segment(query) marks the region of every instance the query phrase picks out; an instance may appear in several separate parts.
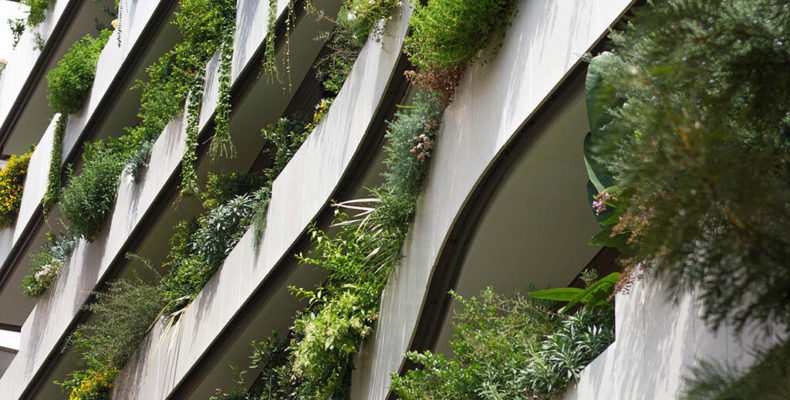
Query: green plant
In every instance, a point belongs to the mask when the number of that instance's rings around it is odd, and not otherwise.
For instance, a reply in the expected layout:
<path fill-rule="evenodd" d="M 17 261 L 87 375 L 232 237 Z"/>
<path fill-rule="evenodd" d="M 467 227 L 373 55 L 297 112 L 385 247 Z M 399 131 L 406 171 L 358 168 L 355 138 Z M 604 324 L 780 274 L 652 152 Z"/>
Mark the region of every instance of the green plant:
<path fill-rule="evenodd" d="M 138 278 L 133 279 L 122 279 L 112 284 L 107 293 L 93 293 L 97 300 L 85 308 L 96 316 L 92 322 L 78 326 L 71 336 L 67 345 L 73 346 L 79 356 L 79 362 L 81 369 L 70 374 L 69 379 L 58 383 L 65 392 L 70 394 L 70 398 L 81 399 L 86 398 L 109 399 L 109 390 L 118 370 L 124 366 L 139 346 L 155 319 L 165 305 L 160 285 L 148 283 Z"/>
<path fill-rule="evenodd" d="M 454 356 L 451 360 L 441 354 L 410 352 L 406 357 L 424 368 L 408 371 L 403 377 L 393 374 L 391 389 L 402 399 L 493 399 L 516 398 L 545 399 L 559 398 L 568 384 L 578 379 L 579 372 L 614 340 L 612 307 L 583 308 L 573 316 L 552 313 L 549 302 L 519 295 L 507 297 L 497 294 L 489 287 L 477 297 L 465 299 L 451 292 L 462 307 L 453 317 L 454 338 L 450 343 Z"/>
<path fill-rule="evenodd" d="M 9 18 L 7 21 L 12 34 L 12 48 L 15 49 L 18 44 L 20 39 L 26 28 L 25 24 L 25 20 L 21 18 Z"/>
<path fill-rule="evenodd" d="M 790 325 L 790 278 L 786 261 L 790 255 L 790 241 L 785 233 L 790 229 L 790 152 L 788 104 L 789 77 L 780 70 L 789 61 L 790 15 L 771 1 L 694 2 L 673 0 L 638 9 L 625 29 L 612 35 L 615 53 L 595 59 L 590 69 L 591 78 L 600 83 L 587 89 L 590 108 L 605 108 L 600 118 L 591 121 L 592 131 L 589 148 L 600 172 L 613 177 L 613 186 L 598 189 L 600 202 L 615 207 L 608 239 L 620 239 L 631 252 L 619 260 L 627 267 L 625 277 L 633 276 L 639 268 L 667 276 L 676 295 L 693 287 L 703 306 L 705 320 L 715 329 L 727 320 L 738 330 L 752 321 L 764 327 Z"/>
<path fill-rule="evenodd" d="M 205 188 L 200 196 L 203 201 L 203 208 L 209 210 L 226 203 L 240 194 L 252 193 L 263 185 L 263 176 L 257 173 L 246 173 L 238 172 L 224 173 L 226 172 L 213 173 L 209 172 Z"/>
<path fill-rule="evenodd" d="M 408 22 L 412 32 L 405 40 L 404 49 L 411 62 L 419 68 L 418 72 L 409 75 L 410 79 L 424 90 L 440 92 L 443 106 L 449 104 L 456 85 L 465 67 L 476 62 L 484 62 L 488 60 L 483 50 L 493 42 L 497 48 L 501 45 L 501 40 L 516 11 L 514 0 L 431 0 L 425 4 L 414 1 L 414 12 Z"/>
<path fill-rule="evenodd" d="M 177 228 L 177 233 L 171 241 L 172 248 L 164 267 L 171 270 L 162 280 L 163 294 L 168 303 L 167 312 L 175 312 L 189 305 L 194 298 L 213 275 L 250 225 L 252 216 L 257 205 L 261 199 L 259 193 L 238 195 L 210 210 L 193 222 L 181 222 Z"/>
<path fill-rule="evenodd" d="M 0 229 L 8 228 L 15 224 L 21 204 L 25 180 L 32 152 L 20 155 L 13 155 L 8 159 L 4 168 L 0 172 Z"/>
<path fill-rule="evenodd" d="M 61 175 L 63 148 L 63 142 L 68 120 L 68 115 L 64 114 L 59 114 L 53 136 L 53 142 L 50 154 L 50 159 L 48 175 L 47 188 L 45 194 L 42 199 L 42 204 L 45 210 L 56 204 L 60 198 L 61 190 Z"/>
<path fill-rule="evenodd" d="M 383 24 L 380 22 L 387 19 L 391 12 L 400 2 L 400 0 L 346 0 L 338 14 L 337 24 L 351 32 L 355 41 L 359 44 L 364 44 L 369 34 L 379 37 L 383 34 Z"/>
<path fill-rule="evenodd" d="M 49 6 L 49 0 L 22 0 L 21 3 L 29 7 L 27 17 L 25 18 L 10 18 L 7 20 L 13 36 L 13 41 L 12 45 L 15 49 L 19 41 L 26 28 L 34 28 L 41 24 L 46 19 L 46 11 Z M 42 42 L 38 47 L 41 48 L 43 47 L 43 40 L 37 32 L 35 32 L 37 40 Z"/>
<path fill-rule="evenodd" d="M 75 43 L 52 70 L 47 75 L 48 98 L 50 106 L 55 112 L 63 114 L 73 114 L 81 109 L 90 91 L 95 75 L 97 62 L 101 51 L 107 42 L 111 34 L 111 30 L 103 30 L 97 39 L 87 35 Z"/>
<path fill-rule="evenodd" d="M 275 330 L 270 337 L 263 341 L 251 343 L 252 353 L 248 369 L 239 371 L 232 367 L 239 377 L 236 387 L 230 392 L 226 393 L 218 390 L 216 396 L 212 396 L 211 400 L 279 400 L 294 399 L 295 389 L 290 380 L 290 358 L 287 351 L 289 342 L 288 337 L 280 338 Z M 243 376 L 251 371 L 258 374 L 253 385 L 248 389 Z"/>
<path fill-rule="evenodd" d="M 66 259 L 77 243 L 77 237 L 67 234 L 59 238 L 57 237 L 48 236 L 47 242 L 43 245 L 41 249 L 31 254 L 30 257 L 29 274 L 22 278 L 22 289 L 27 298 L 33 299 L 41 297 L 47 293 L 52 285 L 55 281 Z"/>
<path fill-rule="evenodd" d="M 213 156 L 222 155 L 228 157 L 234 156 L 235 152 L 231 141 L 229 129 L 229 122 L 231 110 L 230 98 L 231 80 L 231 69 L 233 50 L 233 35 L 235 31 L 235 25 L 225 30 L 223 34 L 222 42 L 220 48 L 220 61 L 218 70 L 219 78 L 219 95 L 218 102 L 215 113 L 215 133 L 212 143 L 212 152 Z"/>
<path fill-rule="evenodd" d="M 84 164 L 80 175 L 74 175 L 70 168 L 67 170 L 68 184 L 64 189 L 59 204 L 59 208 L 70 223 L 71 230 L 76 234 L 90 241 L 103 225 L 106 215 L 110 210 L 114 202 L 124 165 L 122 160 L 113 149 L 112 145 L 105 145 L 102 141 L 85 145 L 83 156 Z"/>
<path fill-rule="evenodd" d="M 590 283 L 583 289 L 570 287 L 562 288 L 549 289 L 531 292 L 530 296 L 534 298 L 547 300 L 567 302 L 567 304 L 558 312 L 563 313 L 570 309 L 579 303 L 585 303 L 594 306 L 599 306 L 606 305 L 609 301 L 614 291 L 615 285 L 621 274 L 618 272 L 614 272 L 599 280 Z M 593 280 L 597 278 L 597 276 Z"/>
<path fill-rule="evenodd" d="M 316 78 L 320 80 L 325 90 L 334 96 L 338 94 L 351 70 L 358 55 L 362 47 L 354 36 L 351 30 L 339 24 L 334 27 L 331 31 L 325 33 L 320 37 L 326 40 L 325 47 L 327 54 L 317 59 L 314 66 L 316 73 Z"/>

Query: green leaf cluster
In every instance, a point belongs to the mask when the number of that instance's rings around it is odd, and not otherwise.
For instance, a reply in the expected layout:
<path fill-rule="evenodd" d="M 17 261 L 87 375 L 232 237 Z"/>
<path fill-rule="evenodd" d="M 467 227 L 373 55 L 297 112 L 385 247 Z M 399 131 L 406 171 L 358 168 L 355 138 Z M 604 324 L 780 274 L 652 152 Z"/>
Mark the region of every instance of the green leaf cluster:
<path fill-rule="evenodd" d="M 42 248 L 30 255 L 29 272 L 22 280 L 22 290 L 26 297 L 30 299 L 35 299 L 44 296 L 49 290 L 56 280 L 63 265 L 75 246 L 77 241 L 77 237 L 67 234 L 61 237 L 48 236 L 47 240 L 42 247 Z"/>
<path fill-rule="evenodd" d="M 81 109 L 90 92 L 94 80 L 98 59 L 112 32 L 104 29 L 97 38 L 87 35 L 73 44 L 68 51 L 58 63 L 47 75 L 48 98 L 50 107 L 57 113 L 66 114 L 73 114 Z"/>
<path fill-rule="evenodd" d="M 374 34 L 374 37 L 380 38 L 383 34 L 383 22 L 386 22 L 392 11 L 398 4 L 400 0 L 349 0 L 344 2 L 338 14 L 337 22 L 340 27 L 351 33 L 351 38 L 360 45 L 364 44 L 370 34 Z"/>
<path fill-rule="evenodd" d="M 442 93 L 442 103 L 446 106 L 452 100 L 452 95 L 464 69 L 474 63 L 487 61 L 497 50 L 505 33 L 505 28 L 511 23 L 516 11 L 515 1 L 511 0 L 432 0 L 425 3 L 417 1 L 413 2 L 414 12 L 408 22 L 412 34 L 405 39 L 404 48 L 410 62 L 419 68 L 418 72 L 410 77 L 412 81 L 426 91 L 437 91 Z M 494 44 L 494 48 L 488 53 L 483 50 Z"/>
<path fill-rule="evenodd" d="M 67 184 L 62 192 L 59 204 L 59 208 L 68 221 L 70 231 L 90 241 L 104 224 L 105 217 L 113 206 L 122 174 L 125 164 L 113 146 L 115 142 L 106 143 L 99 141 L 86 144 L 83 155 L 84 164 L 79 175 L 74 175 L 70 167 L 67 170 Z"/>
<path fill-rule="evenodd" d="M 567 385 L 578 380 L 580 371 L 608 346 L 614 339 L 613 307 L 585 307 L 573 315 L 553 313 L 549 302 L 519 295 L 508 297 L 497 294 L 489 286 L 479 296 L 465 299 L 452 292 L 462 308 L 453 315 L 454 338 L 450 343 L 453 353 L 453 359 L 429 351 L 408 353 L 406 357 L 423 368 L 408 371 L 403 377 L 393 373 L 391 389 L 400 399 L 499 399 L 522 398 L 549 399 L 560 398 Z"/>
<path fill-rule="evenodd" d="M 622 30 L 611 35 L 614 51 L 597 70 L 601 84 L 591 95 L 608 105 L 593 122 L 590 148 L 598 167 L 613 178 L 616 187 L 606 189 L 616 195 L 618 214 L 608 237 L 620 235 L 631 253 L 620 259 L 630 269 L 640 268 L 667 275 L 676 293 L 692 288 L 703 304 L 704 317 L 713 329 L 729 320 L 738 331 L 751 321 L 767 328 L 790 323 L 790 275 L 787 260 L 790 256 L 790 183 L 790 99 L 785 95 L 790 89 L 790 77 L 784 72 L 790 60 L 790 3 L 766 0 L 714 2 L 672 0 L 652 3 L 637 10 Z"/>
<path fill-rule="evenodd" d="M 64 392 L 73 395 L 79 393 L 77 397 L 89 395 L 99 399 L 109 399 L 109 390 L 118 370 L 122 368 L 132 356 L 142 342 L 155 319 L 160 313 L 165 304 L 160 285 L 146 282 L 138 278 L 116 280 L 106 293 L 94 293 L 95 301 L 85 308 L 96 317 L 90 322 L 79 326 L 70 337 L 67 346 L 73 346 L 79 356 L 80 370 L 71 373 L 69 378 L 62 382 L 56 382 Z M 104 376 L 103 385 L 91 385 L 92 390 L 86 391 L 83 382 L 96 379 L 96 375 Z"/>

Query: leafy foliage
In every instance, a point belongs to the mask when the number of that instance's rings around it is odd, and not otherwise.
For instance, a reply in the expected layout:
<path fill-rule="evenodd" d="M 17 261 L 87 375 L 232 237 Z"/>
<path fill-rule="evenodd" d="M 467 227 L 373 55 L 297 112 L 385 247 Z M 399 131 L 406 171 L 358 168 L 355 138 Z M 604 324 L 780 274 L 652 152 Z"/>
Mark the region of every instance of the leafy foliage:
<path fill-rule="evenodd" d="M 402 399 L 492 399 L 515 398 L 548 399 L 559 398 L 568 384 L 577 380 L 580 371 L 609 345 L 614 339 L 612 307 L 583 308 L 573 316 L 552 313 L 549 302 L 519 295 L 508 298 L 497 294 L 489 287 L 477 297 L 465 299 L 452 292 L 463 308 L 454 315 L 455 336 L 450 343 L 455 358 L 448 360 L 443 354 L 409 352 L 406 357 L 424 368 L 409 371 L 402 377 L 393 374 L 392 390 Z"/>
<path fill-rule="evenodd" d="M 205 189 L 201 194 L 204 209 L 209 210 L 226 203 L 240 194 L 250 193 L 260 188 L 263 183 L 263 178 L 260 174 L 235 172 L 227 173 L 224 172 L 214 173 L 209 172 Z"/>
<path fill-rule="evenodd" d="M 45 209 L 50 207 L 56 204 L 60 198 L 61 188 L 61 177 L 63 149 L 63 142 L 68 120 L 67 114 L 59 114 L 55 129 L 53 133 L 53 142 L 50 154 L 50 162 L 48 174 L 47 189 L 41 203 Z"/>
<path fill-rule="evenodd" d="M 172 248 L 163 267 L 171 269 L 162 281 L 163 295 L 167 300 L 167 311 L 172 312 L 182 309 L 190 303 L 220 266 L 226 257 L 241 238 L 249 225 L 256 206 L 260 200 L 258 193 L 239 195 L 212 209 L 193 222 L 182 222 L 177 228 L 178 232 L 171 241 Z"/>
<path fill-rule="evenodd" d="M 46 12 L 49 6 L 50 0 L 22 0 L 21 3 L 29 7 L 26 18 L 10 18 L 7 20 L 13 37 L 13 48 L 16 48 L 19 41 L 26 28 L 33 29 L 42 23 L 46 17 Z M 37 47 L 43 47 L 41 44 Z M 36 37 L 40 39 L 40 35 Z"/>
<path fill-rule="evenodd" d="M 406 38 L 404 49 L 409 56 L 410 62 L 419 68 L 419 72 L 409 74 L 408 77 L 425 91 L 435 91 L 441 93 L 441 102 L 445 106 L 451 102 L 453 93 L 465 67 L 476 62 L 484 62 L 488 60 L 482 51 L 494 41 L 498 48 L 506 28 L 515 14 L 516 8 L 513 0 L 432 0 L 426 3 L 414 2 L 414 12 L 408 23 L 412 31 L 410 36 Z"/>
<path fill-rule="evenodd" d="M 250 364 L 247 370 L 238 371 L 239 378 L 236 387 L 231 392 L 225 393 L 219 390 L 216 396 L 212 396 L 211 400 L 281 400 L 293 398 L 295 388 L 290 381 L 290 362 L 287 350 L 289 341 L 287 337 L 279 338 L 276 330 L 270 337 L 263 341 L 250 343 L 253 349 Z M 251 388 L 247 388 L 244 377 L 250 371 L 258 374 Z"/>
<path fill-rule="evenodd" d="M 692 370 L 691 376 L 686 378 L 684 391 L 680 399 L 689 400 L 744 400 L 753 399 L 778 400 L 790 398 L 790 378 L 787 372 L 790 368 L 790 340 L 785 340 L 757 353 L 757 361 L 747 371 L 742 371 L 732 366 L 708 361 L 704 361 Z"/>
<path fill-rule="evenodd" d="M 41 297 L 47 293 L 52 285 L 55 281 L 66 259 L 76 245 L 77 238 L 69 234 L 59 237 L 61 238 L 49 236 L 47 242 L 43 245 L 41 249 L 31 254 L 30 257 L 29 274 L 22 278 L 22 289 L 27 298 L 33 299 Z"/>
<path fill-rule="evenodd" d="M 4 168 L 0 172 L 0 229 L 8 228 L 14 225 L 16 221 L 21 203 L 25 179 L 32 152 L 19 155 L 13 155 L 8 159 Z"/>
<path fill-rule="evenodd" d="M 631 276 L 638 267 L 660 274 L 667 273 L 672 287 L 679 291 L 695 288 L 704 308 L 704 317 L 714 330 L 725 321 L 732 321 L 738 331 L 752 321 L 766 328 L 790 324 L 790 278 L 786 261 L 790 255 L 790 242 L 785 234 L 790 228 L 790 157 L 790 106 L 786 94 L 790 87 L 790 77 L 782 71 L 790 61 L 790 3 L 764 0 L 707 2 L 672 0 L 639 8 L 623 31 L 613 34 L 614 53 L 606 59 L 606 67 L 597 69 L 602 85 L 589 96 L 610 105 L 603 123 L 592 121 L 599 134 L 592 136 L 591 150 L 602 171 L 613 177 L 616 185 L 607 189 L 608 197 L 598 199 L 617 208 L 610 236 L 620 235 L 633 254 L 621 259 Z"/>
<path fill-rule="evenodd" d="M 369 34 L 379 37 L 383 34 L 383 27 L 382 20 L 386 21 L 391 12 L 400 2 L 400 0 L 347 0 L 343 5 L 337 19 L 338 25 L 351 33 L 353 38 L 359 45 L 364 44 Z"/>
<path fill-rule="evenodd" d="M 160 286 L 136 279 L 122 279 L 114 283 L 106 293 L 95 293 L 96 301 L 85 308 L 97 317 L 90 323 L 78 326 L 69 341 L 79 355 L 81 370 L 71 373 L 68 379 L 58 383 L 63 391 L 70 394 L 70 398 L 108 399 L 112 382 L 120 368 L 124 366 L 138 348 L 152 324 L 164 306 L 164 301 Z"/>
<path fill-rule="evenodd" d="M 123 161 L 113 149 L 112 144 L 108 145 L 102 141 L 86 144 L 83 155 L 84 165 L 79 175 L 74 175 L 69 167 L 67 171 L 68 183 L 63 190 L 59 205 L 60 210 L 70 223 L 70 229 L 76 234 L 90 241 L 103 225 L 105 217 L 113 205 L 117 191 L 121 174 L 124 168 Z"/>
<path fill-rule="evenodd" d="M 582 289 L 573 287 L 549 289 L 531 292 L 529 296 L 539 299 L 568 302 L 559 312 L 563 313 L 579 303 L 584 303 L 599 306 L 606 304 L 612 294 L 616 283 L 621 274 L 618 272 L 614 272 Z"/>
<path fill-rule="evenodd" d="M 50 106 L 55 112 L 63 114 L 73 114 L 81 109 L 90 91 L 95 75 L 97 62 L 100 54 L 111 34 L 111 30 L 103 30 L 97 39 L 87 35 L 75 43 L 58 63 L 57 67 L 53 68 L 47 75 L 48 97 Z"/>
<path fill-rule="evenodd" d="M 291 288 L 296 295 L 307 300 L 309 307 L 298 315 L 291 329 L 291 340 L 286 350 L 288 356 L 280 357 L 274 346 L 265 347 L 260 357 L 277 360 L 261 370 L 269 380 L 268 387 L 276 388 L 276 399 L 301 398 L 334 399 L 347 397 L 354 357 L 363 339 L 370 334 L 377 319 L 380 296 L 391 270 L 401 258 L 401 248 L 411 221 L 427 166 L 426 158 L 418 158 L 410 150 L 414 145 L 413 138 L 438 122 L 441 111 L 433 96 L 418 96 L 413 106 L 396 114 L 396 120 L 390 123 L 387 135 L 390 144 L 387 148 L 387 171 L 384 184 L 372 192 L 377 198 L 354 200 L 339 204 L 334 226 L 339 231 L 331 236 L 317 229 L 311 231 L 313 250 L 309 256 L 300 256 L 300 262 L 317 266 L 329 273 L 326 281 L 312 289 Z M 291 130 L 286 121 L 280 121 L 277 129 L 287 132 Z M 235 394 L 246 396 L 259 392 L 241 390 Z M 357 214 L 349 215 L 341 211 L 352 211 Z"/>

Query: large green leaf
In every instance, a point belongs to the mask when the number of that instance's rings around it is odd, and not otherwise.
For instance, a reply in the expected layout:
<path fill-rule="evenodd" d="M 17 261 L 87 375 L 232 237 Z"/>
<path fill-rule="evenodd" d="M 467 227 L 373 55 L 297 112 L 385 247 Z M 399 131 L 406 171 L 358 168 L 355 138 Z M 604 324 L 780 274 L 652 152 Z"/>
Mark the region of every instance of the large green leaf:
<path fill-rule="evenodd" d="M 579 303 L 585 303 L 591 306 L 602 306 L 608 304 L 608 300 L 614 290 L 615 285 L 621 274 L 618 272 L 614 272 L 599 280 L 584 289 L 574 288 L 559 288 L 537 291 L 530 293 L 531 297 L 539 299 L 569 302 L 560 310 L 560 314 L 565 312 Z"/>

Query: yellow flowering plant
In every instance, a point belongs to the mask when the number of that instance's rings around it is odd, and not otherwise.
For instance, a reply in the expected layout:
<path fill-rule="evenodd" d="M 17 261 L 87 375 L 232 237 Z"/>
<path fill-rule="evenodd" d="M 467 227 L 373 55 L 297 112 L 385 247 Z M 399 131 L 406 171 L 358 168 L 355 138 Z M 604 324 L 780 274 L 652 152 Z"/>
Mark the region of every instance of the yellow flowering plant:
<path fill-rule="evenodd" d="M 77 371 L 71 374 L 68 379 L 62 382 L 56 382 L 63 389 L 69 393 L 68 400 L 107 400 L 111 398 L 111 393 L 115 379 L 119 371 L 115 366 L 104 370 L 85 370 Z"/>
<path fill-rule="evenodd" d="M 11 156 L 6 165 L 0 172 L 0 229 L 7 228 L 13 226 L 19 211 L 23 190 L 23 186 L 29 163 L 33 151 L 20 155 L 15 155 Z"/>

